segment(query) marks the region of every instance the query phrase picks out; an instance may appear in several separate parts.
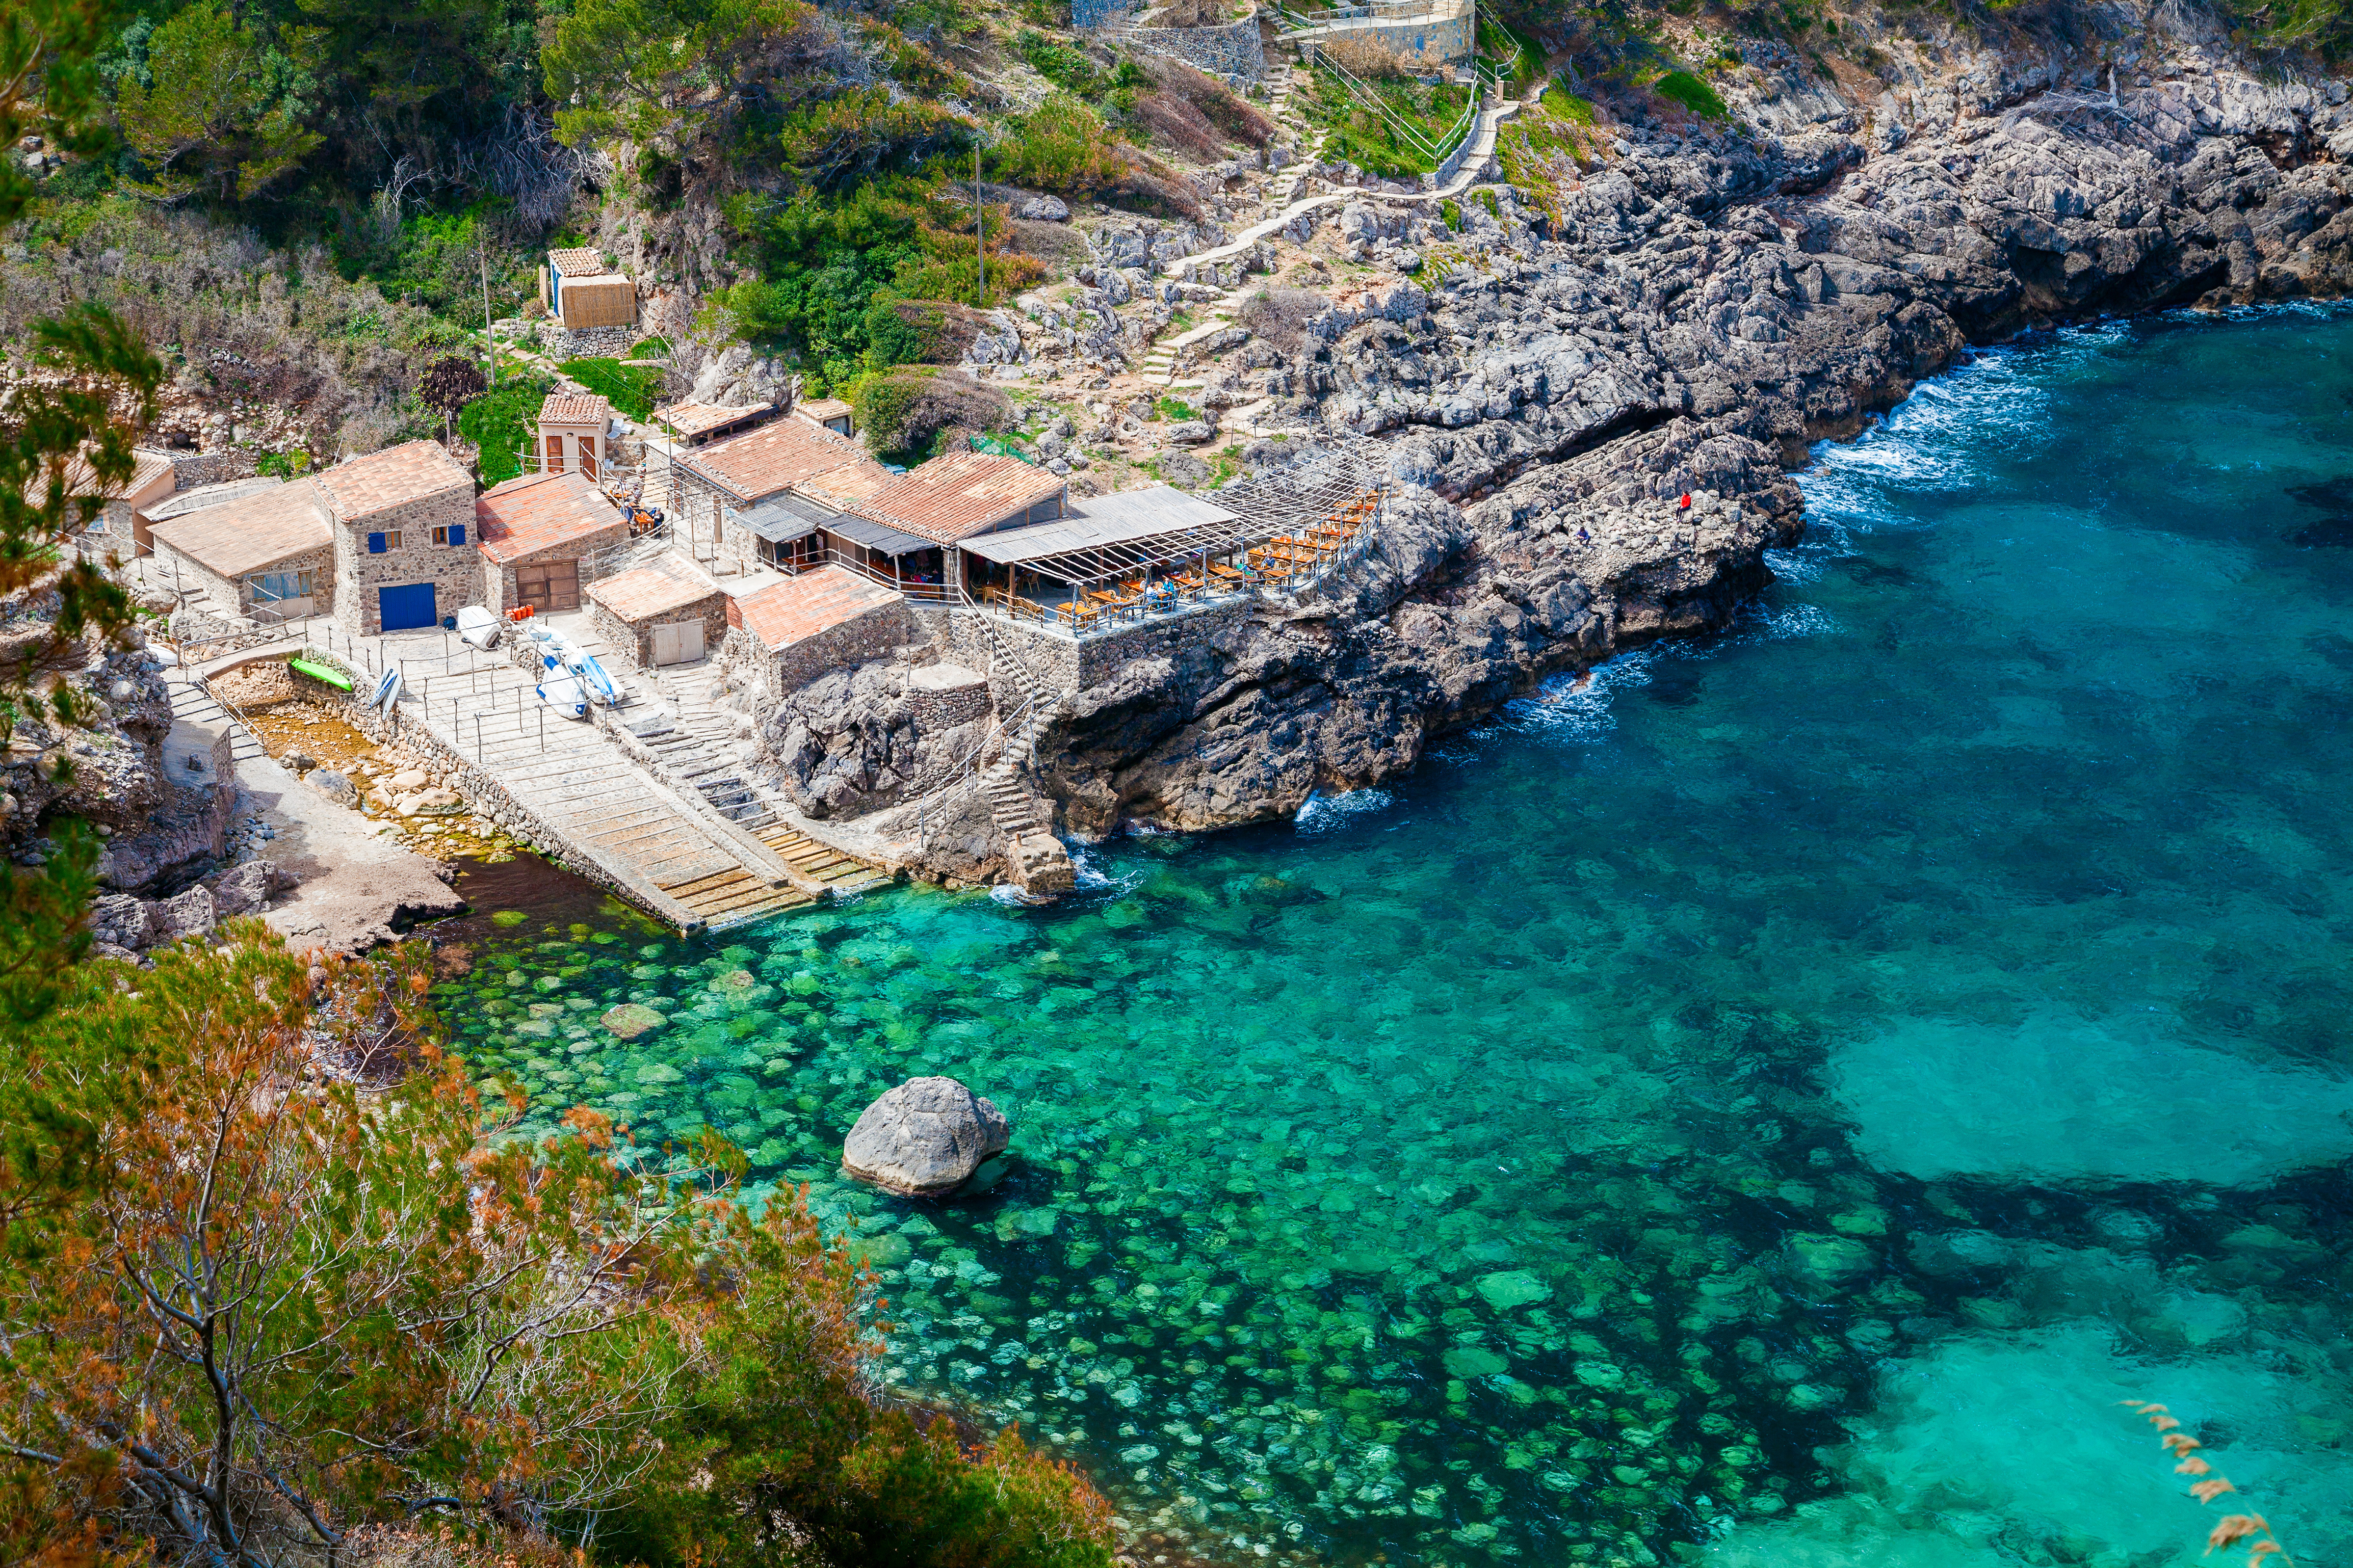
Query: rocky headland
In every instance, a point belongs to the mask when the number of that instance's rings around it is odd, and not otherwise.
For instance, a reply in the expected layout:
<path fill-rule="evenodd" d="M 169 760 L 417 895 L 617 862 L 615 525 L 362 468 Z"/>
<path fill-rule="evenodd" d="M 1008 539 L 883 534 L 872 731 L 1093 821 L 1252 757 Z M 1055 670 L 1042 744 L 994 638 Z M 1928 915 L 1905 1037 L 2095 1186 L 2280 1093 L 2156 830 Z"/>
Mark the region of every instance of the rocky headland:
<path fill-rule="evenodd" d="M 2341 295 L 2353 238 L 2342 159 L 2353 155 L 2353 114 L 2342 82 L 2236 52 L 2221 20 L 2177 4 L 2060 6 L 1891 30 L 1867 88 L 1791 70 L 1735 101 L 1737 125 L 1630 128 L 1597 163 L 1541 199 L 1497 181 L 1465 195 L 1454 231 L 1426 201 L 1329 204 L 1284 236 L 1330 257 L 1376 265 L 1285 342 L 1263 333 L 1204 372 L 1211 405 L 1268 396 L 1289 438 L 1250 443 L 1245 460 L 1261 472 L 1343 444 L 1382 465 L 1397 487 L 1372 551 L 1315 591 L 1160 640 L 1074 693 L 1038 744 L 1031 775 L 1059 830 L 1086 839 L 1132 823 L 1197 830 L 1293 814 L 1314 792 L 1364 788 L 1414 764 L 1436 735 L 1477 720 L 1552 672 L 1586 667 L 1651 638 L 1723 626 L 1770 577 L 1766 553 L 1804 529 L 1795 469 L 1814 442 L 1848 436 L 1978 346 L 2104 314 Z M 770 753 L 788 788 L 822 776 L 863 810 L 923 793 L 941 747 L 889 706 L 906 672 L 894 665 L 805 692 L 772 727 Z M 974 814 L 930 853 L 934 869 L 965 875 L 1007 846 Z"/>

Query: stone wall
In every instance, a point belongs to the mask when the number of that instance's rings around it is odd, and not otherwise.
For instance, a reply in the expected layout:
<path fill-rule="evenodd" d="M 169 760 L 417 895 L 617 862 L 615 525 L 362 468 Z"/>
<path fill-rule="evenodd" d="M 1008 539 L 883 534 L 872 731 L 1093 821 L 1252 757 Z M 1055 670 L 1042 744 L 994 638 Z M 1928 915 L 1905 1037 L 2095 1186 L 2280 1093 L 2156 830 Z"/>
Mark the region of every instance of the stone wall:
<path fill-rule="evenodd" d="M 902 600 L 895 600 L 774 651 L 767 659 L 766 696 L 775 701 L 829 671 L 889 656 L 913 638 L 915 630 Z"/>
<path fill-rule="evenodd" d="M 1266 73 L 1259 21 L 1255 16 L 1223 26 L 1182 28 L 1120 27 L 1113 36 L 1118 44 L 1185 61 L 1206 72 L 1238 83 L 1257 80 Z"/>
<path fill-rule="evenodd" d="M 1075 638 L 990 616 L 986 634 L 981 628 L 982 611 L 959 610 L 952 621 L 948 640 L 957 661 L 980 670 L 1009 674 L 995 656 L 988 634 L 993 633 L 1027 668 L 1032 677 L 1062 693 L 1074 694 L 1102 683 L 1124 667 L 1138 659 L 1175 657 L 1188 645 L 1220 635 L 1247 617 L 1256 600 L 1236 599 L 1157 616 L 1111 631 Z"/>
<path fill-rule="evenodd" d="M 379 588 L 430 582 L 436 586 L 436 620 L 483 600 L 484 563 L 474 543 L 475 520 L 471 480 L 408 502 L 340 521 L 334 540 L 337 622 L 353 635 L 372 636 L 382 632 Z M 459 546 L 432 544 L 431 531 L 436 526 L 463 527 L 467 542 Z M 382 553 L 370 553 L 367 547 L 371 532 L 400 531 L 401 544 Z"/>
<path fill-rule="evenodd" d="M 1454 5 L 1435 6 L 1417 16 L 1345 18 L 1323 25 L 1300 39 L 1310 52 L 1316 41 L 1373 42 L 1398 55 L 1410 65 L 1430 68 L 1469 59 L 1475 49 L 1473 12 L 1467 0 L 1457 0 Z"/>

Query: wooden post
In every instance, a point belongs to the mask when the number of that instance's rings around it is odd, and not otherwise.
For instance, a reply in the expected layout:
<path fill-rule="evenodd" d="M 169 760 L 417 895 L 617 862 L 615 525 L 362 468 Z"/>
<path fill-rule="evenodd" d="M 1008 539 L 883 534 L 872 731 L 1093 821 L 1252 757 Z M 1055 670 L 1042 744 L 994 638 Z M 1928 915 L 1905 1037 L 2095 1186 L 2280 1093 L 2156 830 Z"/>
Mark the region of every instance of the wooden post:
<path fill-rule="evenodd" d="M 492 330 L 490 300 L 487 282 L 487 267 L 486 249 L 478 239 L 478 260 L 480 264 L 485 321 L 486 353 L 488 363 L 488 382 L 493 390 L 496 386 L 495 339 Z"/>

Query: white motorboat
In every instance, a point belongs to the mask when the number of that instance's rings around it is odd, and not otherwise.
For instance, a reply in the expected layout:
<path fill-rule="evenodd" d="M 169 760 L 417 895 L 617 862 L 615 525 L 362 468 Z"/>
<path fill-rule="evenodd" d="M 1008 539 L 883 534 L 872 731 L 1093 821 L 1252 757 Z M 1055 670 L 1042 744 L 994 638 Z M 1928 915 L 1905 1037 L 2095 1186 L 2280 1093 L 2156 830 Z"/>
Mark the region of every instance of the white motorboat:
<path fill-rule="evenodd" d="M 567 672 L 551 669 L 543 676 L 535 689 L 540 700 L 565 717 L 585 721 L 588 716 L 588 702 L 577 680 Z"/>

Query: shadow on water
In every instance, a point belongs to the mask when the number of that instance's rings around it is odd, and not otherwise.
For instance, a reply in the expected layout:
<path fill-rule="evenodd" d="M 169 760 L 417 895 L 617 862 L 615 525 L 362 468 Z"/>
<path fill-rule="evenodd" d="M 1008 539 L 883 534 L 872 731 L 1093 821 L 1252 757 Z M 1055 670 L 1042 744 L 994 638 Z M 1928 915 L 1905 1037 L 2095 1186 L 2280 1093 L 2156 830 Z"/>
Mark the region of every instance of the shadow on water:
<path fill-rule="evenodd" d="M 2285 493 L 2297 501 L 2329 514 L 2326 518 L 2291 531 L 2284 537 L 2299 548 L 2353 548 L 2353 474 L 2314 484 L 2288 488 Z"/>

